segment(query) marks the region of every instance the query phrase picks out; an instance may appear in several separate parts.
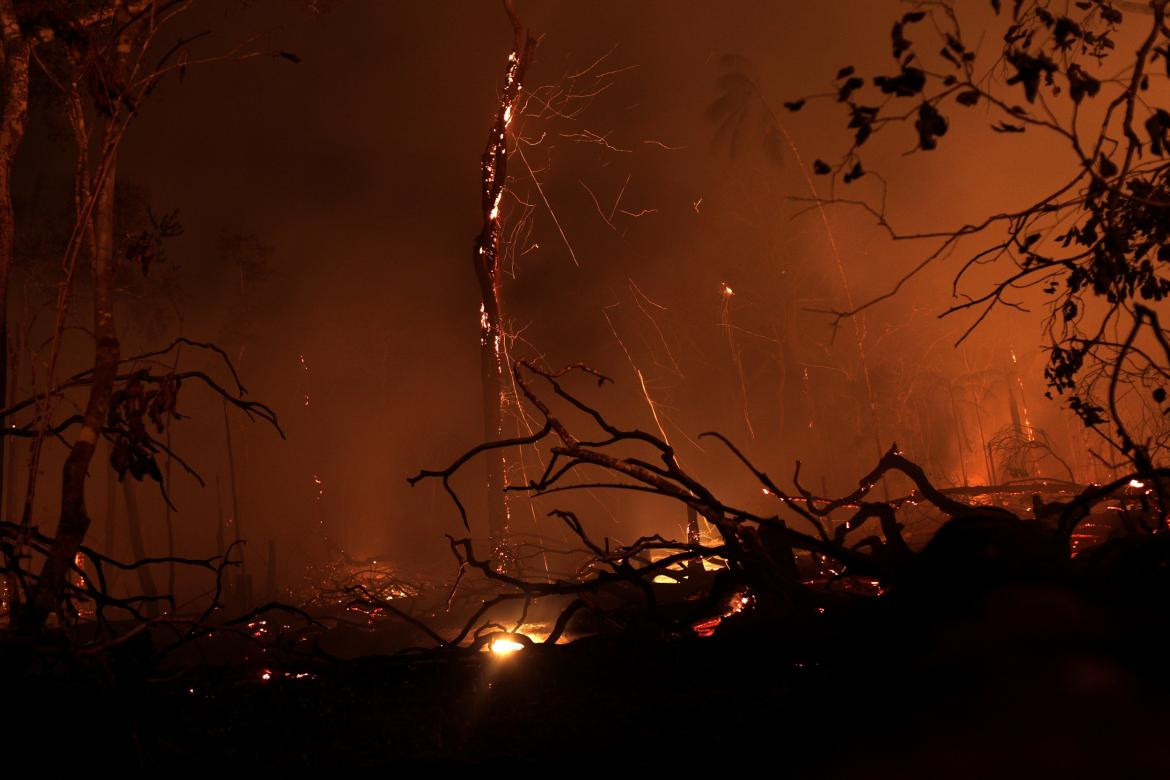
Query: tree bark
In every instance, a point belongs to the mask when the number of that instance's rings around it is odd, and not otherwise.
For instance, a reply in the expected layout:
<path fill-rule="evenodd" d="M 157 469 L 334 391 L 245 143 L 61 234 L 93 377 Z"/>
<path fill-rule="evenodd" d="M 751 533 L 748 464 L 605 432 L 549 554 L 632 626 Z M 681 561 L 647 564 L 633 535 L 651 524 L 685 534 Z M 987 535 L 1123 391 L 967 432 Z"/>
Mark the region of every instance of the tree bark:
<path fill-rule="evenodd" d="M 28 107 L 29 68 L 31 45 L 22 32 L 16 14 L 13 0 L 0 0 L 0 409 L 7 408 L 9 351 L 8 338 L 8 288 L 14 252 L 15 225 L 11 188 L 12 165 L 25 131 Z M 10 485 L 5 484 L 5 448 L 0 446 L 0 506 L 4 506 L 3 497 Z M 0 424 L 6 424 L 1 417 Z"/>
<path fill-rule="evenodd" d="M 90 464 L 108 416 L 120 355 L 120 346 L 116 331 L 113 302 L 115 192 L 118 143 L 128 117 L 121 114 L 121 107 L 111 102 L 110 113 L 103 120 L 96 167 L 82 169 L 79 178 L 79 226 L 88 234 L 93 292 L 93 331 L 96 344 L 90 391 L 80 429 L 63 466 L 60 515 L 54 540 L 47 554 L 28 605 L 22 612 L 19 622 L 21 631 L 31 634 L 39 632 L 48 616 L 61 601 L 71 564 L 92 523 L 85 506 L 85 484 Z M 118 3 L 115 24 L 118 30 L 115 51 L 107 76 L 111 84 L 122 83 L 137 36 L 142 33 L 130 21 L 127 9 Z M 86 149 L 78 149 L 83 161 L 87 158 Z M 73 119 L 79 125 L 85 120 L 80 114 Z M 86 134 L 79 132 L 79 144 L 84 143 Z M 87 211 L 88 201 L 92 203 L 92 210 Z"/>
<path fill-rule="evenodd" d="M 516 101 L 535 50 L 536 40 L 528 34 L 516 15 L 509 0 L 503 3 L 514 30 L 514 48 L 508 59 L 502 95 L 481 163 L 483 225 L 475 243 L 473 261 L 480 290 L 480 343 L 482 400 L 485 441 L 502 439 L 503 411 L 507 388 L 498 275 L 499 254 L 501 237 L 500 207 L 507 181 L 507 129 L 512 119 Z M 504 450 L 490 452 L 486 459 L 486 481 L 490 542 L 493 559 L 500 571 L 509 571 L 513 566 L 509 540 L 509 517 L 506 493 L 507 479 Z"/>

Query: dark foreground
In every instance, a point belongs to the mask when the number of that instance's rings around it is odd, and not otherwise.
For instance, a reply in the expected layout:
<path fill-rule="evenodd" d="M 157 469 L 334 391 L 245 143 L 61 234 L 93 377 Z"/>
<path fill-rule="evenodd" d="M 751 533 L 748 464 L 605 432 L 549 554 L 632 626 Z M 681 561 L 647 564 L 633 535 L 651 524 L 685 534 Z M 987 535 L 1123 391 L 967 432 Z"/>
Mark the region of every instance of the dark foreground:
<path fill-rule="evenodd" d="M 142 766 L 157 770 L 305 767 L 383 767 L 419 763 L 544 772 L 666 771 L 737 768 L 760 762 L 770 775 L 817 777 L 1170 777 L 1170 613 L 1165 607 L 1166 555 L 1136 563 L 1126 563 L 1105 582 L 1036 578 L 969 589 L 939 586 L 830 611 L 809 620 L 767 625 L 733 617 L 711 639 L 601 635 L 554 647 L 533 646 L 503 660 L 484 653 L 377 657 L 267 670 L 253 662 L 196 664 L 143 675 L 132 643 L 101 663 L 31 663 L 28 651 L 6 644 L 3 742 L 10 761 L 37 756 L 60 770 Z"/>

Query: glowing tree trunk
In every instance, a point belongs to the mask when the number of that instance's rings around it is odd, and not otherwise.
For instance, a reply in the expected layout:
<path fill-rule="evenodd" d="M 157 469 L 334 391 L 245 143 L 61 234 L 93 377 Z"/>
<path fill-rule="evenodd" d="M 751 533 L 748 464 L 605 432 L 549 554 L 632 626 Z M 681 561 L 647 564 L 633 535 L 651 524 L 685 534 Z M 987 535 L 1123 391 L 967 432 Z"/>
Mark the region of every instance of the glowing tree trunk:
<path fill-rule="evenodd" d="M 502 438 L 503 411 L 506 395 L 506 368 L 503 353 L 503 337 L 498 274 L 501 236 L 500 207 L 507 180 L 507 132 L 528 66 L 535 50 L 536 41 L 526 31 L 514 13 L 510 0 L 505 0 L 504 4 L 515 33 L 515 43 L 506 68 L 504 85 L 498 109 L 481 163 L 483 225 L 474 245 L 473 261 L 480 290 L 480 338 L 482 401 L 484 418 L 484 440 L 491 441 Z M 495 450 L 487 456 L 486 477 L 489 530 L 493 557 L 499 570 L 508 570 L 512 565 L 509 540 L 506 466 L 502 450 Z"/>

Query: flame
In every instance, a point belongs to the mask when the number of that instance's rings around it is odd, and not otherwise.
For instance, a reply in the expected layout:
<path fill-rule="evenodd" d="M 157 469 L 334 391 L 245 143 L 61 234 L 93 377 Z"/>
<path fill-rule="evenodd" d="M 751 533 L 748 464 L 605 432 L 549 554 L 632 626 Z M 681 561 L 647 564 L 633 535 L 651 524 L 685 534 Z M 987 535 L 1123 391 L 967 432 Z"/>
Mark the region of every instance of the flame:
<path fill-rule="evenodd" d="M 526 648 L 526 644 L 514 638 L 516 636 L 524 636 L 515 634 L 509 635 L 505 634 L 494 637 L 488 644 L 488 651 L 495 656 L 502 658 L 509 657 Z"/>

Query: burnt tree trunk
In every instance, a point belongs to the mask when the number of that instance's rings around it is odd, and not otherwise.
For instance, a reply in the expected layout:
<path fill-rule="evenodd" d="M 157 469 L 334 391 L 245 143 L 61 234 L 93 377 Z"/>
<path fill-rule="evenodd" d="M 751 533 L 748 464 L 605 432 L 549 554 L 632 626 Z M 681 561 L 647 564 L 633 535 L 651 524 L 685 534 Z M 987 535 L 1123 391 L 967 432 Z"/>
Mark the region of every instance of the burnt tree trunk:
<path fill-rule="evenodd" d="M 514 12 L 510 0 L 505 0 L 505 9 L 513 25 L 515 39 L 513 52 L 509 55 L 502 95 L 481 163 L 483 225 L 473 248 L 473 261 L 481 296 L 480 319 L 480 354 L 484 439 L 489 442 L 502 438 L 503 408 L 506 395 L 506 377 L 498 273 L 501 236 L 500 207 L 507 181 L 507 133 L 526 72 L 535 51 L 536 41 L 526 31 Z M 504 450 L 490 452 L 486 460 L 486 480 L 489 531 L 492 556 L 501 572 L 512 568 L 509 538 L 507 498 L 505 492 L 507 478 Z"/>
<path fill-rule="evenodd" d="M 29 68 L 31 47 L 19 25 L 13 0 L 0 0 L 0 410 L 7 407 L 9 349 L 8 340 L 8 289 L 14 250 L 15 225 L 11 189 L 11 176 L 13 161 L 24 135 L 28 109 Z M 0 447 L 0 503 L 9 485 L 4 484 L 4 448 Z M 6 422 L 0 417 L 0 424 Z"/>
<path fill-rule="evenodd" d="M 11 176 L 13 161 L 24 135 L 28 108 L 28 89 L 30 45 L 21 31 L 16 14 L 13 0 L 0 0 L 0 408 L 7 407 L 8 369 L 8 353 L 7 314 L 8 286 L 14 250 L 15 223 L 11 189 Z M 7 584 L 10 610 L 23 596 L 14 574 Z M 0 447 L 0 503 L 5 494 L 4 473 L 4 447 Z M 6 421 L 0 417 L 0 425 Z"/>
<path fill-rule="evenodd" d="M 94 366 L 82 423 L 63 467 L 60 514 L 56 533 L 39 574 L 29 603 L 20 616 L 20 629 L 26 633 L 37 633 L 62 599 L 70 568 L 91 524 L 85 502 L 85 485 L 89 467 L 108 417 L 120 356 L 120 346 L 115 325 L 113 298 L 117 148 L 132 110 L 123 107 L 120 97 L 99 86 L 91 97 L 106 111 L 100 131 L 96 166 L 89 166 L 85 144 L 89 136 L 84 132 L 85 115 L 77 111 L 72 118 L 77 132 L 80 158 L 83 162 L 78 178 L 78 226 L 88 245 L 93 289 L 93 333 L 95 341 Z M 128 7 L 117 4 L 113 21 L 116 34 L 104 84 L 123 84 L 133 51 L 144 43 L 142 25 L 135 25 Z M 82 62 L 77 52 L 72 52 L 74 95 L 82 75 Z"/>

